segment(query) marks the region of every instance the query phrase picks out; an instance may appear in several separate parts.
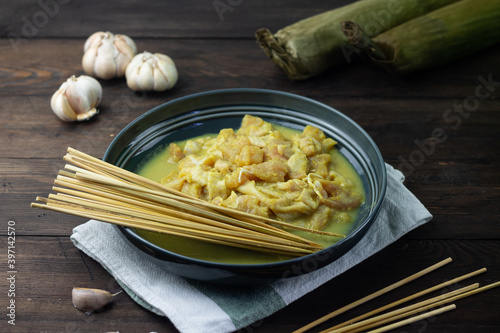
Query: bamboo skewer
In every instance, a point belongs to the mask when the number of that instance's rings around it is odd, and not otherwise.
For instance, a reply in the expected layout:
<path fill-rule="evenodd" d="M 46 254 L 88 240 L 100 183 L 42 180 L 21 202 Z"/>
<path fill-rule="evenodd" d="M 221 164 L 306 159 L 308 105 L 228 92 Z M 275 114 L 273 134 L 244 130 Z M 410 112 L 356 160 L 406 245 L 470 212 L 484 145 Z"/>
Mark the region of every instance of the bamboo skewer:
<path fill-rule="evenodd" d="M 234 225 L 245 228 L 275 235 L 301 242 L 310 242 L 308 243 L 320 249 L 319 245 L 285 231 L 260 222 L 249 223 L 225 216 L 205 209 L 201 209 L 195 206 L 186 205 L 185 203 L 176 201 L 174 197 L 170 196 L 164 197 L 161 192 L 150 190 L 144 191 L 139 187 L 132 187 L 126 188 L 124 187 L 104 186 L 97 184 L 90 184 L 77 178 L 73 179 L 60 175 L 54 182 L 56 185 L 67 186 L 86 192 L 97 194 L 111 199 L 117 201 L 127 200 L 138 205 L 146 205 L 151 209 L 155 209 L 167 214 L 182 215 L 177 209 L 183 209 L 190 212 L 190 214 L 184 214 L 183 218 L 186 218 L 194 213 L 214 220 L 218 220 L 226 223 L 225 226 Z M 161 206 L 151 204 L 151 201 L 174 207 L 175 209 L 168 209 Z M 56 187 L 54 190 L 68 192 L 63 188 Z M 141 202 L 137 202 L 137 198 L 145 199 Z M 108 184 L 113 184 L 118 185 L 114 182 L 108 182 Z M 84 177 L 90 181 L 92 177 Z M 122 197 L 124 192 L 127 197 Z M 82 196 L 88 194 L 78 194 Z"/>
<path fill-rule="evenodd" d="M 449 297 L 444 297 L 443 299 L 433 303 L 429 301 L 430 304 L 424 307 L 417 308 L 414 310 L 402 314 L 406 314 L 404 317 L 415 314 L 419 312 L 424 311 L 430 308 L 441 306 L 469 296 L 495 288 L 500 286 L 500 281 L 478 288 L 471 288 L 471 290 L 463 292 L 458 292 L 459 290 L 455 291 L 456 294 L 448 293 Z M 398 319 L 404 316 L 398 316 L 390 319 L 389 320 L 373 321 L 371 325 L 364 325 L 356 330 L 354 327 L 345 331 L 345 332 L 354 333 L 358 332 L 384 324 Z M 413 320 L 411 317 L 410 319 L 402 321 L 398 323 L 381 328 L 387 330 L 405 325 L 410 322 L 417 321 L 423 319 L 423 318 Z M 333 333 L 344 332 L 340 330 L 336 330 L 328 331 L 329 333 Z M 384 332 L 384 330 L 375 330 L 369 332 Z M 463 290 L 469 287 L 466 287 L 461 289 Z M 446 295 L 444 295 L 434 298 L 442 297 Z M 394 325 L 401 325 L 399 326 L 392 326 Z M 468 286 L 473 287 L 474 285 Z M 418 316 L 413 318 L 420 317 Z M 412 320 L 414 321 L 407 321 Z"/>
<path fill-rule="evenodd" d="M 373 299 L 397 288 L 420 277 L 445 265 L 452 261 L 452 258 L 447 258 L 421 271 L 414 274 L 395 283 L 384 288 L 361 299 L 349 304 L 318 319 L 309 324 L 304 326 L 293 332 L 294 333 L 302 333 L 332 318 L 360 305 Z"/>
<path fill-rule="evenodd" d="M 312 251 L 316 248 L 309 245 L 267 235 L 249 230 L 243 232 L 241 228 L 233 227 L 225 225 L 209 219 L 199 218 L 194 217 L 195 223 L 189 220 L 166 215 L 146 210 L 139 210 L 131 205 L 124 205 L 112 203 L 102 203 L 101 200 L 97 201 L 86 198 L 80 198 L 72 196 L 58 194 L 53 196 L 53 194 L 48 197 L 60 202 L 67 202 L 76 205 L 75 207 L 87 207 L 87 209 L 95 209 L 99 211 L 136 218 L 143 220 L 150 220 L 154 222 L 158 222 L 184 228 L 219 233 L 230 237 L 235 236 L 251 239 L 255 241 L 266 241 L 271 243 L 307 249 Z"/>
<path fill-rule="evenodd" d="M 317 252 L 323 246 L 289 232 L 282 227 L 307 231 L 335 237 L 342 236 L 334 233 L 320 232 L 298 227 L 285 223 L 214 205 L 200 199 L 194 198 L 128 171 L 68 147 L 68 153 L 63 157 L 68 163 L 54 181 L 53 189 L 58 194 L 50 194 L 47 198 L 37 197 L 37 201 L 44 203 L 32 203 L 32 207 L 46 209 L 94 219 L 123 226 L 171 234 L 226 245 L 267 252 L 297 256 Z"/>
<path fill-rule="evenodd" d="M 283 254 L 292 256 L 301 253 L 306 254 L 315 252 L 310 250 L 289 246 L 256 241 L 252 241 L 246 238 L 240 238 L 232 236 L 225 236 L 217 233 L 213 233 L 205 231 L 197 231 L 189 228 L 175 227 L 161 223 L 156 223 L 152 221 L 126 217 L 127 216 L 112 215 L 97 211 L 92 211 L 84 208 L 76 210 L 74 206 L 47 202 L 46 205 L 35 203 L 31 204 L 34 207 L 56 211 L 75 215 L 112 223 L 118 225 L 151 231 L 167 233 L 175 236 L 179 236 L 230 246 L 237 247 L 269 253 Z M 40 201 L 48 201 L 48 199 L 42 198 L 36 198 Z"/>
<path fill-rule="evenodd" d="M 180 216 L 184 218 L 192 218 L 200 216 L 206 217 L 205 222 L 210 218 L 214 220 L 220 220 L 226 222 L 223 226 L 230 227 L 231 223 L 240 227 L 246 227 L 250 230 L 273 233 L 289 237 L 291 239 L 304 240 L 296 236 L 285 232 L 272 226 L 243 223 L 235 219 L 231 219 L 221 215 L 217 215 L 208 211 L 200 209 L 177 202 L 173 199 L 155 197 L 154 195 L 135 192 L 122 188 L 119 191 L 112 188 L 95 184 L 89 184 L 80 180 L 67 178 L 63 176 L 57 178 L 54 184 L 64 186 L 69 186 L 84 192 L 79 192 L 68 190 L 63 187 L 53 187 L 56 191 L 69 193 L 87 197 L 101 197 L 118 202 L 125 201 L 138 206 L 146 207 L 151 210 L 155 210 L 169 215 Z M 190 213 L 184 213 L 178 209 L 190 210 Z M 161 206 L 151 203 L 153 201 L 167 206 Z M 166 208 L 168 206 L 177 208 L 175 209 Z M 145 200 L 137 201 L 138 198 Z M 199 215 L 192 214 L 197 212 Z"/>
<path fill-rule="evenodd" d="M 400 319 L 441 305 L 452 301 L 454 296 L 459 295 L 478 288 L 480 284 L 476 283 L 466 287 L 417 303 L 412 305 L 365 320 L 352 325 L 337 329 L 330 329 L 322 331 L 321 333 L 343 333 L 347 332 L 352 333 L 363 331 L 367 329 Z"/>
<path fill-rule="evenodd" d="M 47 201 L 47 205 L 42 205 L 34 203 L 32 206 L 71 214 L 116 224 L 118 225 L 152 231 L 160 232 L 202 240 L 220 244 L 256 250 L 263 252 L 273 252 L 281 254 L 293 255 L 314 253 L 316 251 L 305 246 L 289 244 L 280 244 L 275 242 L 271 242 L 261 237 L 261 241 L 255 240 L 243 233 L 238 235 L 233 232 L 229 233 L 219 230 L 214 231 L 207 228 L 194 229 L 190 224 L 190 228 L 175 226 L 171 224 L 157 223 L 149 219 L 142 219 L 136 216 L 132 217 L 114 214 L 110 214 L 104 211 L 93 210 L 86 207 L 77 207 L 73 205 L 67 205 L 51 202 L 47 199 L 41 198 L 36 199 L 40 201 Z M 221 243 L 222 240 L 227 242 Z M 189 224 L 184 221 L 187 226 Z M 168 222 L 164 220 L 161 222 Z"/>
<path fill-rule="evenodd" d="M 87 163 L 91 163 L 99 166 L 111 173 L 120 175 L 124 179 L 130 179 L 141 184 L 143 186 L 152 189 L 156 189 L 165 190 L 171 193 L 175 194 L 179 196 L 187 196 L 186 194 L 163 186 L 160 184 L 143 177 L 141 177 L 134 173 L 111 164 L 89 155 L 68 146 L 67 153 L 63 158 L 68 161 L 72 159 L 79 158 L 81 162 L 82 160 Z"/>
<path fill-rule="evenodd" d="M 393 307 L 431 292 L 485 272 L 487 268 L 483 268 L 427 289 L 362 315 L 355 318 L 322 331 L 319 333 L 348 333 L 367 332 L 371 329 L 382 325 L 389 324 L 389 325 L 368 332 L 382 332 L 402 326 L 455 308 L 454 304 L 407 319 L 399 321 L 398 320 L 421 313 L 428 310 L 448 304 L 460 299 L 500 286 L 500 281 L 481 287 L 476 283 L 470 285 L 405 307 L 374 317 L 371 316 Z M 345 307 L 331 313 L 310 324 L 305 326 L 300 329 L 293 332 L 304 332 L 326 320 L 344 312 L 349 309 L 364 302 L 366 298 L 375 295 L 380 295 L 380 291 L 352 303 Z M 413 275 L 417 275 L 434 267 L 445 265 L 449 258 L 425 270 Z"/>
<path fill-rule="evenodd" d="M 434 316 L 441 314 L 448 311 L 456 309 L 456 305 L 452 304 L 452 305 L 435 310 L 416 316 L 412 317 L 408 319 L 385 326 L 378 329 L 367 332 L 368 333 L 379 333 L 386 332 L 393 329 L 404 326 L 411 323 L 415 322 Z"/>
<path fill-rule="evenodd" d="M 71 161 L 75 165 L 77 164 L 86 168 L 92 169 L 97 167 L 106 170 L 104 174 L 109 174 L 118 175 L 121 180 L 133 181 L 134 183 L 141 184 L 142 187 L 135 187 L 131 184 L 132 189 L 142 191 L 153 190 L 150 193 L 154 193 L 180 201 L 193 205 L 198 205 L 232 216 L 241 220 L 260 221 L 266 224 L 272 224 L 287 228 L 336 237 L 346 237 L 344 235 L 317 230 L 309 229 L 293 225 L 275 220 L 220 206 L 215 205 L 197 198 L 189 196 L 184 193 L 172 189 L 128 171 L 75 150 L 68 147 L 68 154 L 63 158 L 67 161 Z M 69 165 L 68 168 L 77 172 L 76 175 L 82 178 L 89 174 L 85 169 L 79 169 Z M 101 178 L 102 182 L 110 183 L 110 179 Z M 72 156 L 73 152 L 77 156 Z M 161 190 L 159 192 L 154 190 Z"/>
<path fill-rule="evenodd" d="M 390 309 L 407 302 L 435 291 L 446 287 L 464 280 L 482 273 L 487 271 L 486 267 L 448 281 L 414 294 L 369 312 L 344 322 L 334 326 L 328 330 L 333 330 L 341 328 L 346 326 L 351 325 L 364 319 L 375 315 L 382 312 Z"/>

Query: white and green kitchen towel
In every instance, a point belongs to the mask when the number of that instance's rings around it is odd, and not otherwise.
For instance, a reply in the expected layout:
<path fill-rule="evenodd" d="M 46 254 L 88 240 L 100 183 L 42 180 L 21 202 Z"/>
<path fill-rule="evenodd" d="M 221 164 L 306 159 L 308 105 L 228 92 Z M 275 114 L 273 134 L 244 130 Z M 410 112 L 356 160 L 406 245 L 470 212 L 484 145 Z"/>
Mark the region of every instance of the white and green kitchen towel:
<path fill-rule="evenodd" d="M 143 260 L 137 249 L 130 244 L 113 225 L 92 220 L 75 228 L 71 239 L 78 248 L 101 264 L 117 281 L 126 292 L 138 303 L 149 310 L 159 315 L 168 317 L 181 333 L 217 333 L 232 332 L 265 318 L 371 256 L 395 241 L 408 232 L 430 220 L 432 216 L 420 202 L 403 184 L 404 178 L 401 172 L 387 165 L 388 184 L 386 198 L 377 219 L 365 236 L 356 246 L 335 262 L 311 273 L 292 278 L 280 280 L 267 285 L 243 287 L 215 285 L 201 282 L 190 281 L 170 273 L 153 263 Z"/>

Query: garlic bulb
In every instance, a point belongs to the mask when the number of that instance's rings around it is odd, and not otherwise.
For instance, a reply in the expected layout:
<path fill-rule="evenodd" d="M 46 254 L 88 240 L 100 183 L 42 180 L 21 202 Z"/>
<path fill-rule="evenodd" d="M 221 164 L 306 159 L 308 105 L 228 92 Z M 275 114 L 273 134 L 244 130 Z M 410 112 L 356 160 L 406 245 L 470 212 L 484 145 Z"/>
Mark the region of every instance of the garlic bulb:
<path fill-rule="evenodd" d="M 135 42 L 128 36 L 119 34 L 115 35 L 110 32 L 104 32 L 100 31 L 93 34 L 87 39 L 84 45 L 84 53 L 82 61 L 82 66 L 85 72 L 89 75 L 103 79 L 109 79 L 117 77 L 124 77 L 127 66 L 137 53 L 137 48 Z"/>
<path fill-rule="evenodd" d="M 178 77 L 178 73 L 175 64 L 171 58 L 166 55 L 158 53 L 153 54 L 148 52 L 143 52 L 143 53 L 136 55 L 129 64 L 126 71 L 126 78 L 128 87 L 135 91 L 163 91 L 171 88 L 176 84 Z"/>
<path fill-rule="evenodd" d="M 103 290 L 99 289 L 81 288 L 74 287 L 72 291 L 72 297 L 73 305 L 80 310 L 85 312 L 89 314 L 94 311 L 100 309 L 110 302 L 113 298 L 121 292 L 113 294 L 108 291 Z"/>
<path fill-rule="evenodd" d="M 53 95 L 51 99 L 51 107 L 53 111 L 61 120 L 69 122 L 76 121 L 88 120 L 98 112 L 96 108 L 102 99 L 102 88 L 99 82 L 94 78 L 84 75 L 78 77 L 78 78 L 73 75 L 65 82 L 61 86 Z"/>

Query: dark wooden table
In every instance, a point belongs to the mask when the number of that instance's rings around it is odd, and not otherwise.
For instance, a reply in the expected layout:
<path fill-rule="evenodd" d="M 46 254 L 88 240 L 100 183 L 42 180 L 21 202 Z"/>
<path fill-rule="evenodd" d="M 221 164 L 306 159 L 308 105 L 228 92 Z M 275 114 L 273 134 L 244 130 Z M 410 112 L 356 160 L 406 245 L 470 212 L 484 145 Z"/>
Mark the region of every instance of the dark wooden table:
<path fill-rule="evenodd" d="M 407 186 L 435 216 L 431 222 L 415 230 L 377 254 L 280 311 L 241 331 L 246 332 L 290 332 L 323 315 L 384 287 L 447 257 L 453 257 L 453 263 L 416 282 L 341 316 L 341 320 L 485 266 L 489 271 L 473 279 L 483 285 L 500 280 L 500 208 L 500 96 L 499 45 L 441 67 L 404 77 L 396 77 L 358 61 L 308 80 L 293 82 L 267 58 L 255 42 L 254 31 L 263 26 L 275 31 L 300 19 L 343 5 L 346 1 L 140 1 L 23 0 L 2 2 L 0 6 L 0 178 L 1 220 L 0 255 L 0 332 L 177 332 L 168 319 L 148 312 L 124 294 L 102 312 L 88 316 L 71 306 L 71 289 L 75 286 L 116 290 L 117 283 L 101 266 L 75 248 L 69 238 L 74 228 L 86 219 L 29 208 L 36 196 L 48 194 L 57 171 L 63 166 L 62 157 L 68 145 L 100 158 L 115 135 L 131 121 L 153 107 L 182 96 L 214 89 L 244 87 L 275 89 L 312 98 L 342 111 L 361 125 L 377 143 L 386 162 L 405 169 Z M 168 54 L 175 60 L 180 74 L 179 82 L 173 90 L 162 93 L 137 94 L 130 91 L 122 80 L 101 81 L 104 91 L 100 114 L 90 121 L 82 123 L 62 123 L 50 110 L 50 98 L 60 84 L 73 74 L 83 74 L 81 63 L 83 43 L 90 34 L 100 30 L 126 34 L 135 39 L 139 49 Z M 397 332 L 500 332 L 500 288 L 459 301 L 457 310 L 402 328 Z M 9 224 L 15 227 L 15 296 L 9 294 L 7 257 Z M 482 79 L 495 81 L 488 98 L 474 105 L 473 100 Z M 7 308 L 11 299 L 15 299 L 15 326 L 8 324 Z M 473 111 L 454 115 L 453 121 L 445 116 L 458 105 Z M 439 127 L 447 138 L 438 142 L 431 137 Z M 432 151 L 421 153 L 420 142 L 433 142 Z M 411 167 L 403 167 L 401 160 L 410 161 Z M 225 3 L 225 11 L 215 8 Z"/>

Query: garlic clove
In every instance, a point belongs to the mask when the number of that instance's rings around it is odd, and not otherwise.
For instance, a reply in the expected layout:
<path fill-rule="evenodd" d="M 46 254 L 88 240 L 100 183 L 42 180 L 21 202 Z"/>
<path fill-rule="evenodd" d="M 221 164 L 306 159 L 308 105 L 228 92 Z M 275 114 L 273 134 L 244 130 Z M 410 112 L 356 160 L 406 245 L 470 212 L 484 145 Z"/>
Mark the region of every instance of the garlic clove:
<path fill-rule="evenodd" d="M 125 35 L 116 35 L 114 43 L 116 48 L 119 52 L 116 57 L 117 65 L 117 77 L 124 77 L 125 75 L 126 69 L 129 64 L 133 58 L 137 53 L 137 48 L 133 40 L 129 37 Z"/>
<path fill-rule="evenodd" d="M 174 63 L 172 59 L 169 57 L 165 55 L 161 54 L 156 54 L 157 56 L 160 60 L 160 66 L 158 66 L 158 71 L 161 72 L 164 78 L 166 87 L 164 88 L 166 89 L 170 89 L 167 87 L 173 87 L 176 83 L 178 79 L 178 73 Z"/>
<path fill-rule="evenodd" d="M 113 298 L 121 292 L 113 294 L 111 292 L 99 289 L 84 288 L 80 288 L 74 287 L 72 291 L 72 301 L 74 306 L 80 310 L 85 312 L 88 314 L 100 309 L 109 303 L 110 303 Z"/>
<path fill-rule="evenodd" d="M 119 52 L 116 58 L 117 68 L 117 77 L 122 77 L 125 75 L 126 69 L 128 65 L 133 58 L 137 53 L 137 49 L 133 40 L 129 37 L 125 35 L 116 35 L 114 42 L 115 47 Z"/>
<path fill-rule="evenodd" d="M 98 48 L 99 44 L 95 44 L 97 45 L 94 45 L 85 52 L 82 59 L 82 67 L 85 73 L 93 73 L 94 71 L 94 66 L 97 56 Z"/>
<path fill-rule="evenodd" d="M 51 101 L 51 107 L 59 118 L 64 121 L 69 122 L 74 121 L 77 117 L 76 113 L 75 113 L 64 94 L 65 92 L 66 83 L 65 82 L 57 92 L 52 96 Z"/>
<path fill-rule="evenodd" d="M 163 91 L 168 89 L 169 85 L 168 81 L 165 75 L 160 70 L 156 70 L 155 72 L 154 70 L 154 82 L 155 82 L 154 86 L 154 90 L 159 91 Z"/>
<path fill-rule="evenodd" d="M 93 33 L 91 36 L 90 35 L 84 44 L 84 48 L 83 49 L 84 53 L 89 49 L 91 45 L 95 45 L 97 41 L 102 39 L 103 32 L 101 31 Z"/>
<path fill-rule="evenodd" d="M 168 86 L 169 87 L 165 89 L 169 89 L 171 88 L 177 83 L 178 77 L 178 73 L 175 64 L 171 58 L 165 55 L 161 54 L 155 54 L 159 57 L 161 65 L 158 68 L 162 73 Z"/>
<path fill-rule="evenodd" d="M 65 94 L 68 98 L 68 101 L 74 110 L 89 110 L 95 107 L 100 101 L 103 90 L 97 89 L 96 90 L 94 85 L 96 80 L 90 77 L 86 76 L 82 76 L 77 79 L 73 75 L 68 82 Z"/>
<path fill-rule="evenodd" d="M 53 111 L 61 120 L 69 122 L 72 121 L 77 121 L 88 120 L 98 112 L 96 108 L 102 99 L 102 88 L 99 82 L 95 79 L 85 75 L 78 77 L 72 76 L 66 81 L 60 87 L 53 95 L 51 99 L 51 107 Z"/>
<path fill-rule="evenodd" d="M 135 91 L 141 90 L 144 91 L 163 91 L 172 88 L 176 83 L 178 79 L 178 73 L 175 64 L 171 58 L 163 54 L 144 52 L 135 56 L 130 63 L 127 68 L 126 74 L 127 84 L 129 88 Z"/>
<path fill-rule="evenodd" d="M 137 53 L 137 48 L 135 43 L 132 38 L 126 35 L 121 34 L 117 34 L 115 37 L 114 41 L 115 45 L 119 51 L 132 57 L 136 55 Z"/>
<path fill-rule="evenodd" d="M 109 79 L 117 77 L 123 77 L 128 65 L 137 52 L 137 48 L 134 41 L 129 37 L 125 35 L 115 35 L 110 32 L 104 32 L 100 31 L 93 34 L 87 39 L 84 45 L 84 54 L 82 60 L 82 66 L 86 74 L 104 79 Z"/>
<path fill-rule="evenodd" d="M 102 79 L 110 79 L 116 77 L 117 71 L 117 64 L 115 58 L 115 50 L 113 43 L 108 39 L 104 39 L 97 50 L 97 55 L 94 61 L 93 67 L 93 71 L 94 75 Z"/>
<path fill-rule="evenodd" d="M 144 90 L 154 90 L 155 85 L 154 74 L 154 64 L 151 63 L 151 61 L 146 61 L 139 69 L 139 73 L 136 79 L 137 81 L 137 85 L 143 89 Z"/>

